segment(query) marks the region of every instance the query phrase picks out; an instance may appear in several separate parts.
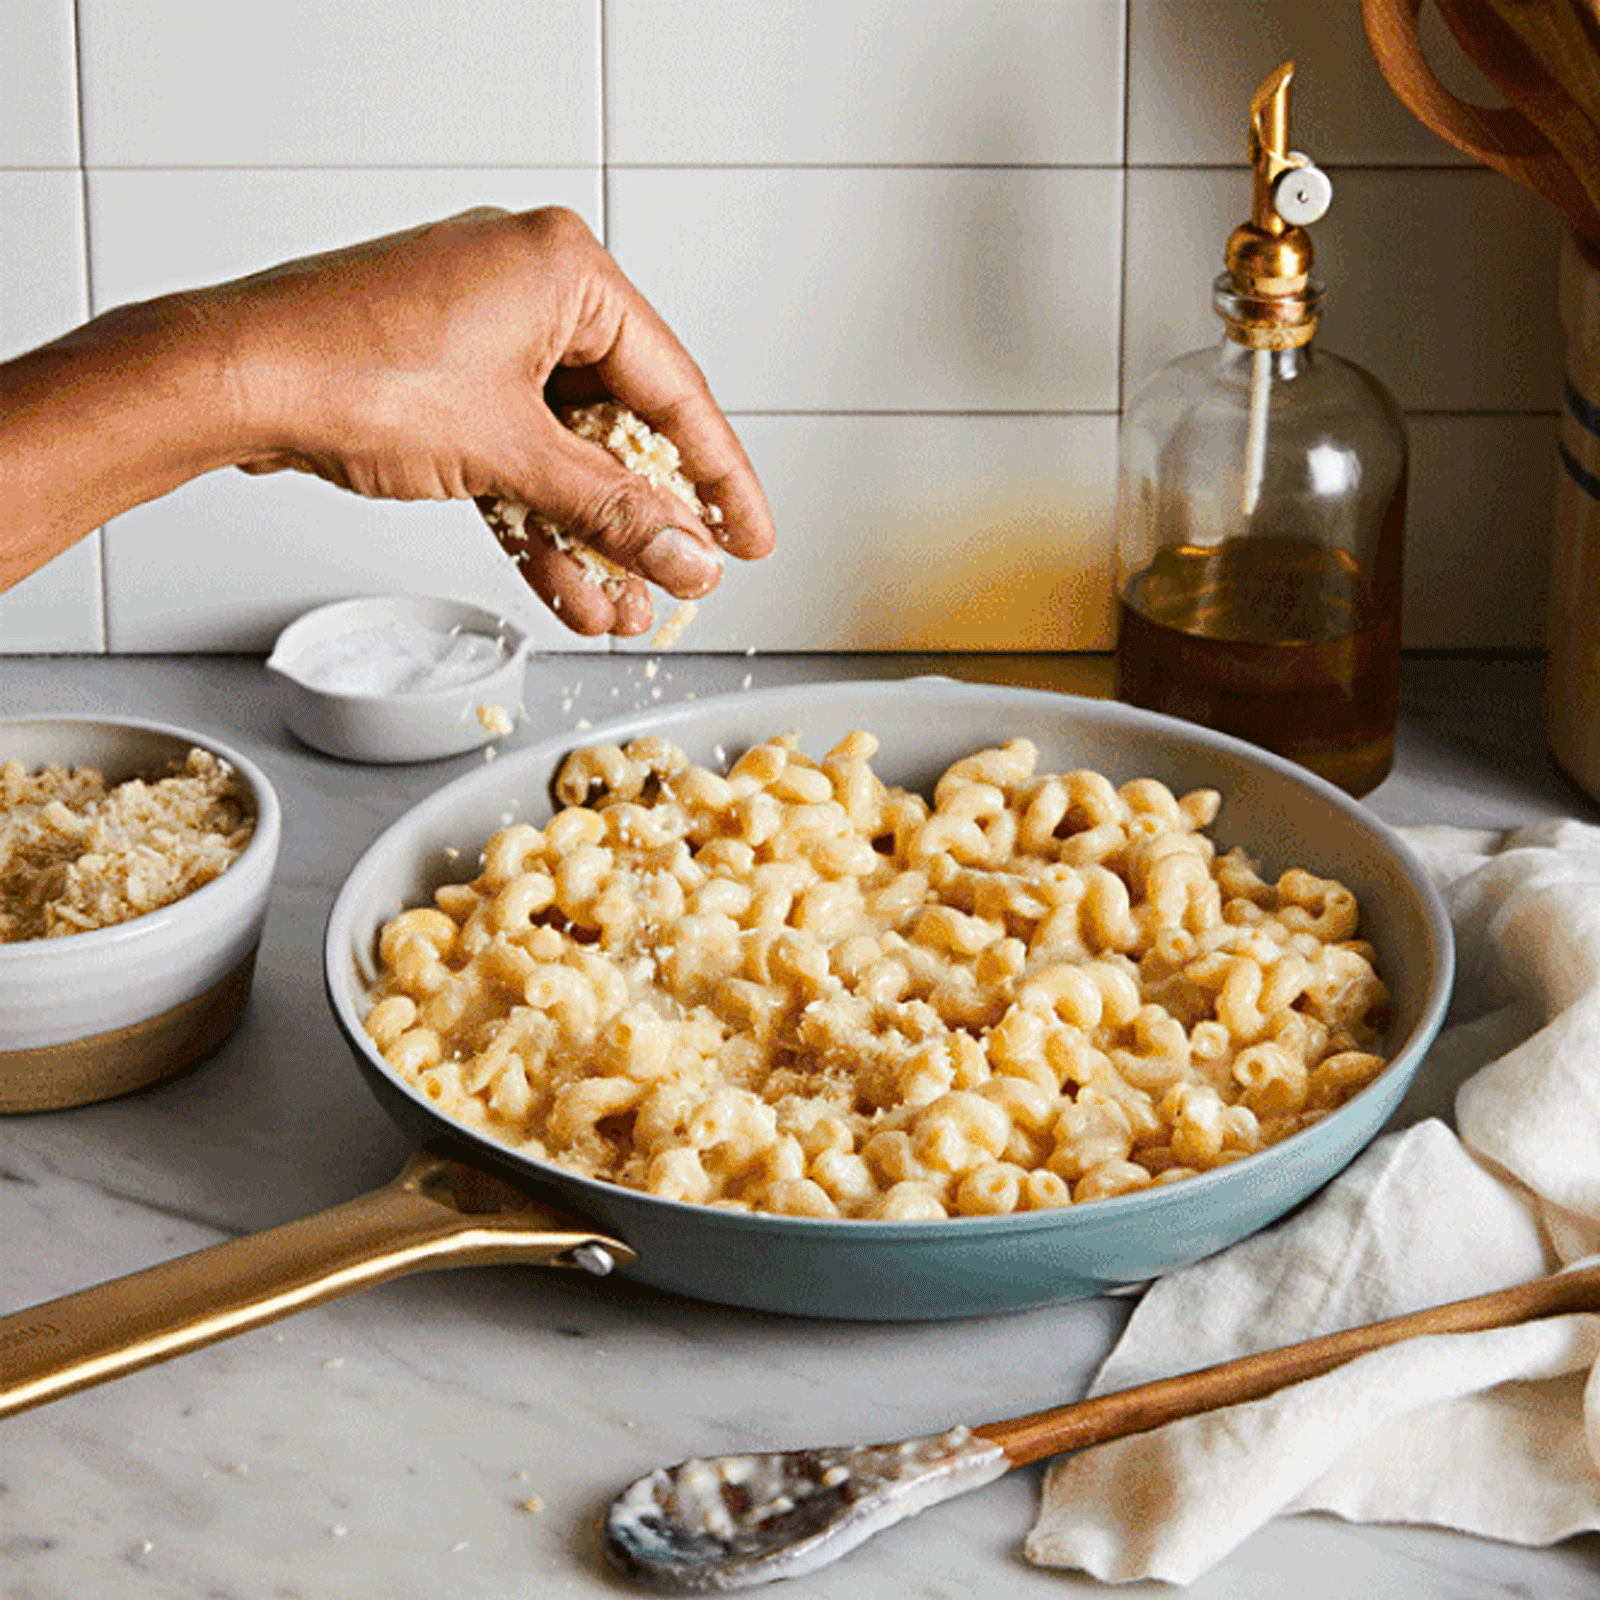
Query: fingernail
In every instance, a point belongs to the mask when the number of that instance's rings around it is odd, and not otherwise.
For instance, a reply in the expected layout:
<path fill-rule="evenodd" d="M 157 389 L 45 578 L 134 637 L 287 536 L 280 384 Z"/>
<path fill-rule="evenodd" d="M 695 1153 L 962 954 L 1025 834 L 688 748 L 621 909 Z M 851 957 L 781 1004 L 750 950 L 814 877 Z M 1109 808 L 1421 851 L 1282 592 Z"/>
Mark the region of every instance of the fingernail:
<path fill-rule="evenodd" d="M 638 568 L 653 582 L 682 598 L 697 597 L 713 587 L 719 578 L 721 566 L 720 554 L 686 531 L 667 527 L 657 534 L 639 555 Z"/>
<path fill-rule="evenodd" d="M 653 621 L 653 609 L 648 595 L 641 585 L 636 584 L 625 590 L 615 603 L 615 620 L 612 631 L 622 637 L 633 637 L 647 630 Z"/>

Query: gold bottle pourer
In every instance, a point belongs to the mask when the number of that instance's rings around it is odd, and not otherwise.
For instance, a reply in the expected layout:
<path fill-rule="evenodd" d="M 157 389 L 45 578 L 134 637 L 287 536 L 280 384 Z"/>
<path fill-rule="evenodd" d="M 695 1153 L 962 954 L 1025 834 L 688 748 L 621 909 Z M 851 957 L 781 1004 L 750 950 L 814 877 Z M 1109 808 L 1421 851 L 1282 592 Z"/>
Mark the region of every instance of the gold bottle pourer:
<path fill-rule="evenodd" d="M 1304 155 L 1288 148 L 1288 90 L 1295 69 L 1292 61 L 1281 64 L 1258 88 L 1249 105 L 1249 155 L 1253 178 L 1252 215 L 1229 236 L 1225 254 L 1227 271 L 1215 281 L 1215 304 L 1233 340 L 1255 349 L 1285 349 L 1308 343 L 1315 330 L 1322 287 L 1310 274 L 1315 253 L 1305 226 L 1322 218 L 1332 198 L 1330 180 Z"/>

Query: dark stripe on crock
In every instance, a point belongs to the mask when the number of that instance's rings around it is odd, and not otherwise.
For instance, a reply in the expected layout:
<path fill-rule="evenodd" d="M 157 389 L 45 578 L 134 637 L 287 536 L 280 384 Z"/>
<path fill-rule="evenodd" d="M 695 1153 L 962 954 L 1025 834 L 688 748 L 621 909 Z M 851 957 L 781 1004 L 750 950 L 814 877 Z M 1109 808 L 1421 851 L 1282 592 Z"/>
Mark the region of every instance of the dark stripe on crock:
<path fill-rule="evenodd" d="M 1593 499 L 1600 502 L 1600 477 L 1586 469 L 1573 455 L 1564 443 L 1559 445 L 1559 453 L 1562 464 L 1567 473 L 1578 486 Z"/>
<path fill-rule="evenodd" d="M 1600 406 L 1586 397 L 1567 375 L 1564 381 L 1566 406 L 1574 418 L 1590 432 L 1600 438 Z"/>

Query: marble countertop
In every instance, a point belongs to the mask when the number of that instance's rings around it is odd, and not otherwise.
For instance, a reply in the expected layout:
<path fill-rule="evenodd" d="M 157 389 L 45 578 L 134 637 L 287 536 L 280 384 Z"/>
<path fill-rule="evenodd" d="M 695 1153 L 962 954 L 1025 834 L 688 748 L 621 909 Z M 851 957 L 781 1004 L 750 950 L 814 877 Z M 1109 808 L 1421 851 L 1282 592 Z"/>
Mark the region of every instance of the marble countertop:
<path fill-rule="evenodd" d="M 1116 1298 L 957 1324 L 873 1325 L 785 1319 L 683 1301 L 636 1287 L 525 1268 L 472 1268 L 382 1286 L 13 1418 L 0 1425 L 0 1600 L 312 1600 L 507 1600 L 632 1593 L 602 1563 L 596 1513 L 632 1477 L 686 1455 L 899 1437 L 1036 1409 L 1076 1397 L 1120 1330 L 1128 1304 Z M 286 817 L 282 853 L 249 1013 L 239 1033 L 196 1074 L 115 1103 L 0 1123 L 0 1310 L 12 1311 L 243 1232 L 308 1215 L 389 1180 L 408 1150 L 355 1071 L 322 996 L 322 925 L 335 891 L 365 846 L 396 816 L 482 756 L 397 768 L 357 768 L 306 751 L 281 726 L 273 685 L 255 659 L 25 659 L 0 664 L 6 713 L 86 711 L 154 716 L 213 733 L 255 758 L 277 786 Z M 1549 762 L 1539 730 L 1537 662 L 1408 661 L 1396 771 L 1368 800 L 1386 821 L 1501 828 L 1555 815 L 1600 816 Z M 1274 1522 L 1188 1591 L 1198 1600 L 1375 1595 L 1401 1600 L 1536 1594 L 1545 1600 L 1600 1594 L 1600 1536 L 1533 1552 L 1424 1529 L 1351 1526 L 1319 1516 Z M 1087 1596 L 1103 1586 L 1023 1561 L 1041 1469 L 1027 1469 L 884 1534 L 834 1567 L 783 1587 L 795 1599 Z M 652 677 L 639 656 L 534 659 L 517 744 L 615 714 L 723 688 L 929 671 L 1103 688 L 1101 664 L 957 658 L 666 658 Z"/>

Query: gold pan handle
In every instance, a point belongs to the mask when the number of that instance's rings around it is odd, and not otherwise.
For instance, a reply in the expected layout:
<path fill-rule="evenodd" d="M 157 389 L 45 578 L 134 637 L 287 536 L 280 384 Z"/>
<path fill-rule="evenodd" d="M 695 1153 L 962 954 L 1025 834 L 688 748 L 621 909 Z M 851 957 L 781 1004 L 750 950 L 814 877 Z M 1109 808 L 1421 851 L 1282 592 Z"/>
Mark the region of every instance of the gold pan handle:
<path fill-rule="evenodd" d="M 538 1204 L 513 1187 L 448 1158 L 426 1153 L 414 1156 L 395 1180 L 377 1190 L 310 1217 L 222 1243 L 0 1319 L 0 1416 L 10 1415 L 376 1284 L 423 1270 L 494 1263 L 569 1266 L 602 1273 L 636 1259 L 631 1248 Z"/>

